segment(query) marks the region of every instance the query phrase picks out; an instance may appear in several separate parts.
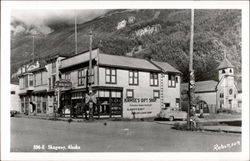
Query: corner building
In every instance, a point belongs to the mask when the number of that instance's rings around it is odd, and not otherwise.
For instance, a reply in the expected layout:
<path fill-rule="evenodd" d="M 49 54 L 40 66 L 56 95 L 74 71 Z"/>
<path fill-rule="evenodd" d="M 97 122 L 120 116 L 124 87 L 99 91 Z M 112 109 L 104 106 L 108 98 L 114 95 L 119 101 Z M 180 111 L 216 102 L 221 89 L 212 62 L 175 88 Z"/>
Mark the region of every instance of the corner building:
<path fill-rule="evenodd" d="M 18 72 L 19 84 L 19 93 L 21 112 L 30 115 L 34 114 L 43 115 L 54 114 L 56 100 L 55 93 L 55 82 L 59 80 L 59 71 L 58 69 L 60 65 L 61 60 L 66 57 L 59 55 L 55 55 L 50 57 L 43 61 L 27 64 L 19 68 Z"/>
<path fill-rule="evenodd" d="M 71 88 L 63 88 L 61 91 L 61 111 L 65 116 L 80 115 L 87 116 L 89 111 L 88 104 L 89 97 L 88 94 L 88 88 L 90 84 L 92 85 L 94 101 L 94 118 L 101 118 L 117 117 L 130 118 L 137 118 L 154 117 L 159 113 L 161 108 L 170 107 L 180 108 L 180 91 L 181 73 L 177 70 L 165 62 L 150 61 L 145 59 L 105 54 L 100 52 L 98 48 L 92 50 L 92 71 L 89 71 L 89 51 L 84 52 L 61 60 L 61 64 L 58 71 L 61 73 L 61 79 L 69 81 L 73 84 Z"/>

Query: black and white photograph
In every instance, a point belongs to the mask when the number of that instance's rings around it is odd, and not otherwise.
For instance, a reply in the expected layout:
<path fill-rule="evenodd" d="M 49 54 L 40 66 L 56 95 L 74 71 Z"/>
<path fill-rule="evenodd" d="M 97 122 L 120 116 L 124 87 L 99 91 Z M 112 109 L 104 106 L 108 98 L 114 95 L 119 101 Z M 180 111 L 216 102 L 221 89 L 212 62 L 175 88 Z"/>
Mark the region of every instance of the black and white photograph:
<path fill-rule="evenodd" d="M 112 154 L 117 156 L 116 160 L 218 160 L 220 156 L 225 160 L 249 160 L 249 87 L 249 32 L 249 6 L 249 2 L 243 1 L 236 5 L 233 0 L 227 3 L 211 1 L 207 3 L 194 1 L 180 2 L 155 2 L 151 1 L 121 2 L 94 1 L 76 2 L 32 2 L 5 2 L 5 9 L 2 13 L 1 23 L 6 18 L 1 31 L 1 98 L 1 150 L 3 154 L 3 160 L 42 160 L 48 158 L 56 160 L 114 160 Z M 104 157 L 105 154 L 112 155 Z"/>

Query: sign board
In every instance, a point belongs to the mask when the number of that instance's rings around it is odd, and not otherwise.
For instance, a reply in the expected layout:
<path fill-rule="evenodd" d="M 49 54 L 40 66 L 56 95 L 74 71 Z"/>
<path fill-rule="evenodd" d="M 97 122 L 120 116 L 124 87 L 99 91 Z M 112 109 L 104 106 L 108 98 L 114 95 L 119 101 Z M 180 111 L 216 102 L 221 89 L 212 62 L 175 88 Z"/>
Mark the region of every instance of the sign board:
<path fill-rule="evenodd" d="M 72 83 L 68 80 L 62 79 L 58 81 L 56 81 L 55 86 L 57 88 L 71 88 L 72 87 Z"/>
<path fill-rule="evenodd" d="M 90 96 L 87 94 L 86 93 L 85 103 L 88 103 L 90 100 Z M 95 103 L 97 103 L 96 97 L 95 93 L 93 96 L 92 94 L 92 101 Z"/>
<path fill-rule="evenodd" d="M 126 118 L 131 118 L 135 117 L 136 118 L 151 117 L 155 117 L 160 111 L 160 99 L 158 98 L 142 97 L 144 98 L 124 98 L 123 101 L 123 117 Z"/>

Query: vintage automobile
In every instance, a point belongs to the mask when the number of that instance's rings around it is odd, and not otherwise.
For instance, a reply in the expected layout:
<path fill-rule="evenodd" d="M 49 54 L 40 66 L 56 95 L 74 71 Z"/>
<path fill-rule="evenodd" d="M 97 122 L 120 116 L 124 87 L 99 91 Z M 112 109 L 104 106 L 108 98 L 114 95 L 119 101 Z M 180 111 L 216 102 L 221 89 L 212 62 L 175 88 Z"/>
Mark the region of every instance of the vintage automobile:
<path fill-rule="evenodd" d="M 18 112 L 14 110 L 11 110 L 10 112 L 10 116 L 13 117 L 17 114 L 18 114 Z"/>
<path fill-rule="evenodd" d="M 184 121 L 184 119 L 185 121 L 187 117 L 187 113 L 184 111 L 180 111 L 179 109 L 171 107 L 167 108 L 161 109 L 160 113 L 158 115 L 159 118 L 164 119 L 168 119 L 169 121 L 173 121 L 175 119 L 180 119 Z"/>

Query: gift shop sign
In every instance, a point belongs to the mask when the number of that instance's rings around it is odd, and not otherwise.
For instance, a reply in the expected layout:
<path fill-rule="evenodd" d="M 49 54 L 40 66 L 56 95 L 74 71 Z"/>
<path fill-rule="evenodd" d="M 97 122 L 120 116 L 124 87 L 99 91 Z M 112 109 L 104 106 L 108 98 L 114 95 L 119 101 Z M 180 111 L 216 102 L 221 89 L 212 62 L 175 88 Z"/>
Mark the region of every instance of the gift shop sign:
<path fill-rule="evenodd" d="M 140 114 L 150 114 L 154 111 L 152 111 L 152 108 L 155 104 L 156 106 L 157 100 L 156 98 L 124 98 L 124 104 L 127 108 L 125 109 L 129 112 L 130 111 L 131 113 Z"/>

